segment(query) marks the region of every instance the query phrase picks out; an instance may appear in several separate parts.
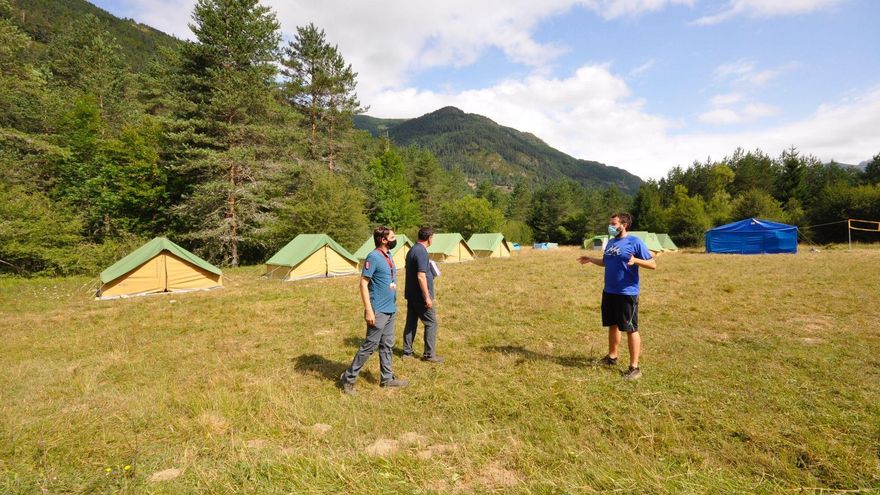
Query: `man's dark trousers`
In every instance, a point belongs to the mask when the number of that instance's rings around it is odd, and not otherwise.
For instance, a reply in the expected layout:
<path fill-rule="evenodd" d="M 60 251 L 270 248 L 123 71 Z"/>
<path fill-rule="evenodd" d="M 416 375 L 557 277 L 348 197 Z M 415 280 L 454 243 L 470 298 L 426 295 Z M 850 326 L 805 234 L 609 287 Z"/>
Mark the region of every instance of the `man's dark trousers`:
<path fill-rule="evenodd" d="M 417 330 L 418 320 L 424 322 L 424 350 L 423 357 L 428 358 L 436 355 L 437 320 L 434 308 L 427 309 L 421 300 L 413 301 L 408 299 L 407 304 L 407 314 L 406 323 L 403 334 L 403 354 L 408 355 L 413 354 L 413 345 Z"/>

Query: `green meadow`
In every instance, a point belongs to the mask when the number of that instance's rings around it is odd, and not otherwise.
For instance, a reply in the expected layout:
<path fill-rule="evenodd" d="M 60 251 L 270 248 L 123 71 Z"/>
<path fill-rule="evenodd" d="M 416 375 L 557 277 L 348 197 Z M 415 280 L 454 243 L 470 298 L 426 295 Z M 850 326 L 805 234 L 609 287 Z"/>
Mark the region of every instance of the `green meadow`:
<path fill-rule="evenodd" d="M 659 255 L 657 271 L 642 270 L 640 323 L 643 339 L 642 380 L 628 383 L 620 378 L 628 357 L 624 345 L 617 369 L 595 364 L 606 352 L 606 333 L 599 320 L 602 269 L 577 264 L 578 249 L 517 253 L 514 258 L 445 265 L 437 284 L 441 365 L 398 360 L 404 313 L 398 315 L 395 373 L 412 381 L 406 390 L 380 389 L 377 356 L 372 357 L 359 378 L 356 397 L 344 396 L 334 381 L 348 365 L 365 333 L 356 277 L 283 283 L 261 279 L 262 266 L 228 270 L 225 289 L 95 302 L 88 278 L 0 279 L 0 493 L 62 493 L 508 493 L 517 494 L 648 493 L 877 493 L 880 481 L 880 249 L 838 247 L 793 255 L 737 256 L 685 252 Z"/>

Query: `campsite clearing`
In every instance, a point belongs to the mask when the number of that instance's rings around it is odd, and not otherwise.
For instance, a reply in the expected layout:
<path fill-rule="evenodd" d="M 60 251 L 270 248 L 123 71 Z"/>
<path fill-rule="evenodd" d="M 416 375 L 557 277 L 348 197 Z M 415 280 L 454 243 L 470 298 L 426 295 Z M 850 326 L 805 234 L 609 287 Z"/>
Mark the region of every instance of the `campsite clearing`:
<path fill-rule="evenodd" d="M 606 333 L 598 321 L 602 270 L 575 262 L 583 250 L 565 247 L 547 251 L 526 250 L 507 260 L 484 259 L 447 265 L 437 283 L 439 327 L 438 349 L 447 361 L 440 366 L 394 358 L 395 372 L 413 382 L 405 391 L 378 388 L 378 357 L 371 358 L 357 383 L 358 396 L 345 396 L 333 385 L 364 335 L 356 277 L 307 280 L 292 284 L 260 278 L 264 266 L 225 270 L 224 289 L 95 302 L 87 291 L 89 279 L 0 279 L 0 318 L 4 326 L 0 353 L 0 493 L 233 493 L 734 493 L 811 493 L 880 488 L 880 249 L 834 249 L 790 255 L 710 255 L 686 251 L 659 255 L 657 271 L 644 271 L 640 321 L 643 334 L 642 381 L 621 381 L 619 370 L 595 365 L 605 352 Z"/>

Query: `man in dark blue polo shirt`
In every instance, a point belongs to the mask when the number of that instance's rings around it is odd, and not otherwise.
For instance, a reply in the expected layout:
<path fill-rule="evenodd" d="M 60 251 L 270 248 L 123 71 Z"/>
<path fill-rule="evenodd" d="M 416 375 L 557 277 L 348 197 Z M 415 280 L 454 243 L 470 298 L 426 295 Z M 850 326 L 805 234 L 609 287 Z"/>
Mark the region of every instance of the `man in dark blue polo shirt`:
<path fill-rule="evenodd" d="M 578 259 L 581 264 L 594 264 L 605 268 L 604 287 L 601 306 L 602 324 L 609 328 L 609 353 L 599 362 L 608 366 L 616 365 L 618 356 L 618 347 L 621 340 L 620 332 L 627 333 L 630 365 L 624 374 L 624 378 L 632 381 L 641 377 L 639 363 L 641 340 L 638 331 L 638 307 L 640 288 L 639 267 L 656 270 L 656 263 L 644 242 L 635 236 L 627 235 L 632 223 L 632 216 L 626 212 L 611 216 L 608 228 L 609 238 L 601 259 L 582 256 Z"/>
<path fill-rule="evenodd" d="M 418 233 L 418 241 L 407 254 L 405 263 L 406 273 L 406 280 L 405 297 L 407 301 L 407 316 L 403 336 L 403 358 L 412 357 L 413 351 L 413 345 L 419 320 L 424 323 L 424 352 L 421 359 L 433 363 L 441 363 L 444 359 L 436 354 L 437 319 L 434 307 L 434 273 L 431 266 L 427 248 L 431 245 L 434 232 L 430 227 L 422 227 Z"/>
<path fill-rule="evenodd" d="M 360 282 L 360 291 L 365 310 L 364 318 L 367 325 L 366 337 L 356 354 L 350 366 L 340 377 L 340 383 L 345 394 L 354 395 L 354 384 L 360 371 L 368 359 L 378 347 L 379 351 L 381 379 L 380 383 L 381 387 L 406 387 L 409 381 L 395 378 L 392 372 L 392 348 L 395 341 L 395 329 L 397 278 L 396 267 L 389 251 L 396 246 L 396 237 L 393 231 L 387 227 L 383 226 L 375 229 L 373 237 L 376 249 L 369 254 L 365 261 Z"/>

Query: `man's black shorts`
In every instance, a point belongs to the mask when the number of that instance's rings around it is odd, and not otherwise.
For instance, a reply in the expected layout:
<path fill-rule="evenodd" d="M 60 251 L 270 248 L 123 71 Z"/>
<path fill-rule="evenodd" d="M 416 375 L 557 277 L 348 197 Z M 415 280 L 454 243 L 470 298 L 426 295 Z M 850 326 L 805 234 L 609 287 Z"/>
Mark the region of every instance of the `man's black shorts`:
<path fill-rule="evenodd" d="M 620 331 L 631 333 L 638 331 L 638 306 L 639 296 L 622 295 L 603 292 L 601 305 L 602 321 L 602 326 L 611 326 L 616 325 Z"/>

